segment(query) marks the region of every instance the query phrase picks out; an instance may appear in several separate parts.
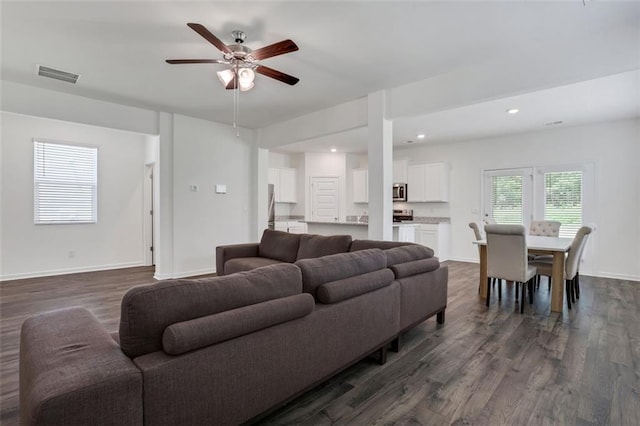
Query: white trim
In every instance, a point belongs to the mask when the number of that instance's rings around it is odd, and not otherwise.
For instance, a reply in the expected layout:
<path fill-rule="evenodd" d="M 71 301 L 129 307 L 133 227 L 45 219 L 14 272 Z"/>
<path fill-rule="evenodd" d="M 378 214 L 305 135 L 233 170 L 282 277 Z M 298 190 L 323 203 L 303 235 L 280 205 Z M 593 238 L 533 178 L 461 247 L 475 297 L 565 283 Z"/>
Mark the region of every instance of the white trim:
<path fill-rule="evenodd" d="M 450 257 L 446 260 L 451 261 L 462 262 L 466 263 L 470 263 L 479 264 L 479 260 L 476 258 L 455 257 Z"/>
<path fill-rule="evenodd" d="M 54 270 L 23 273 L 4 275 L 0 276 L 0 282 L 13 280 L 44 277 L 79 273 L 118 269 L 146 266 L 143 262 L 137 261 L 135 262 L 127 262 L 118 264 L 102 265 L 86 267 L 71 268 Z"/>
<path fill-rule="evenodd" d="M 610 272 L 595 272 L 591 271 L 588 273 L 580 273 L 580 276 L 588 276 L 600 278 L 607 278 L 612 279 L 632 281 L 637 281 L 640 285 L 640 276 L 626 274 L 622 274 Z"/>
<path fill-rule="evenodd" d="M 171 278 L 184 278 L 197 276 L 216 273 L 216 269 L 214 268 L 205 268 L 207 269 L 194 270 L 177 273 L 172 274 Z"/>

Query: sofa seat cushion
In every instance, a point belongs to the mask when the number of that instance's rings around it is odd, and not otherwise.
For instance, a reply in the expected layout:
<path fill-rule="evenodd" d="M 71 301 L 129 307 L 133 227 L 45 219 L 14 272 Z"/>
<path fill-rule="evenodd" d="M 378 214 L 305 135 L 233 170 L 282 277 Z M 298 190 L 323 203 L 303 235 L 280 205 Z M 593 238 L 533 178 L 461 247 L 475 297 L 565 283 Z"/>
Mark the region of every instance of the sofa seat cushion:
<path fill-rule="evenodd" d="M 438 257 L 430 257 L 432 258 L 423 259 L 392 265 L 390 267 L 394 274 L 396 279 L 407 277 L 436 270 L 440 267 L 440 263 Z"/>
<path fill-rule="evenodd" d="M 340 235 L 326 236 L 310 234 L 300 234 L 300 243 L 297 255 L 297 260 L 320 257 L 335 254 L 348 252 L 352 241 L 351 235 Z"/>
<path fill-rule="evenodd" d="M 225 275 L 232 274 L 238 272 L 247 271 L 261 267 L 266 266 L 283 263 L 285 263 L 279 260 L 262 257 L 246 257 L 244 258 L 236 258 L 228 260 L 224 265 L 224 271 Z"/>
<path fill-rule="evenodd" d="M 211 345 L 273 326 L 288 321 L 300 318 L 309 314 L 313 311 L 315 303 L 312 296 L 304 293 L 283 298 L 271 300 L 191 320 L 173 324 L 167 327 L 163 334 L 163 348 L 166 353 L 176 355 Z"/>
<path fill-rule="evenodd" d="M 322 284 L 317 290 L 319 303 L 330 304 L 340 302 L 390 285 L 394 278 L 393 272 L 389 269 L 381 269 L 376 271 Z"/>
<path fill-rule="evenodd" d="M 406 246 L 391 248 L 384 251 L 387 258 L 387 266 L 397 265 L 396 264 L 409 262 L 417 260 L 431 258 L 434 256 L 434 252 L 431 248 L 417 244 L 406 245 Z"/>
<path fill-rule="evenodd" d="M 123 354 L 119 346 L 94 315 L 84 308 L 76 307 L 44 313 L 27 319 L 22 325 L 20 340 L 20 425 L 73 425 L 88 424 L 86 419 L 95 419 L 99 424 L 126 425 L 143 424 L 143 387 L 142 374 L 132 361 Z"/>
<path fill-rule="evenodd" d="M 340 280 L 386 268 L 386 257 L 383 251 L 379 249 L 370 249 L 351 253 L 343 253 L 311 259 L 306 259 L 300 260 L 295 263 L 300 269 L 302 273 L 303 287 L 303 291 L 312 295 L 318 301 L 317 288 L 323 284 Z"/>
<path fill-rule="evenodd" d="M 300 234 L 294 234 L 286 232 L 273 230 L 269 229 L 265 229 L 259 245 L 258 256 L 290 263 L 296 262 L 300 240 Z"/>
<path fill-rule="evenodd" d="M 121 303 L 121 318 L 119 332 L 122 351 L 128 356 L 132 358 L 148 353 L 162 350 L 162 335 L 169 325 L 279 298 L 300 294 L 302 290 L 301 273 L 298 267 L 291 264 L 282 263 L 263 267 L 230 275 L 191 280 L 183 279 L 162 281 L 154 284 L 135 287 L 126 292 Z"/>

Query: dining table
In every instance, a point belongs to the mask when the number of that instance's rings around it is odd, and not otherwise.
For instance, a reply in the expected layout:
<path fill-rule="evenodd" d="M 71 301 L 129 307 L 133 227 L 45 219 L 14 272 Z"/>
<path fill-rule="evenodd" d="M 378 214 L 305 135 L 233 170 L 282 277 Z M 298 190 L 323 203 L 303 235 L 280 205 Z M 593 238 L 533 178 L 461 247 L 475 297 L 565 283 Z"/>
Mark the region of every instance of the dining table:
<path fill-rule="evenodd" d="M 551 312 L 563 312 L 565 255 L 570 249 L 573 239 L 560 237 L 536 236 L 528 235 L 526 238 L 527 249 L 529 254 L 540 255 L 553 255 L 551 286 Z M 479 246 L 480 262 L 480 278 L 479 293 L 481 298 L 486 298 L 487 290 L 487 241 L 485 239 L 472 242 Z"/>

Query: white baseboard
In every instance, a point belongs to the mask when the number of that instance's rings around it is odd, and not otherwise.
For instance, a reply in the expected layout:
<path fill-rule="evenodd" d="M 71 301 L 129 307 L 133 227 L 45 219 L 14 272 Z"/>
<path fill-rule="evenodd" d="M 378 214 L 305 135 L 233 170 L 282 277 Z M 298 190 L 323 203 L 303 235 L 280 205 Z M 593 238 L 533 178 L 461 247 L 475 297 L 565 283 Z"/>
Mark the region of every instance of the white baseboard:
<path fill-rule="evenodd" d="M 585 271 L 580 273 L 581 275 L 590 276 L 601 278 L 617 279 L 621 280 L 636 281 L 640 282 L 640 276 L 631 275 L 627 274 L 622 274 L 610 272 L 601 272 Z"/>
<path fill-rule="evenodd" d="M 214 268 L 207 268 L 205 269 L 195 270 L 179 272 L 171 274 L 171 278 L 184 278 L 197 276 L 216 273 L 216 269 Z M 168 279 L 166 278 L 161 278 L 163 279 Z M 153 277 L 156 278 L 155 276 Z"/>
<path fill-rule="evenodd" d="M 455 257 L 451 257 L 447 260 L 454 261 L 456 261 L 470 263 L 474 263 L 478 264 L 479 263 L 478 259 L 474 258 L 469 258 Z"/>
<path fill-rule="evenodd" d="M 4 275 L 0 276 L 0 281 L 5 281 L 52 276 L 98 271 L 119 269 L 145 266 L 144 262 L 126 262 L 124 263 L 83 267 L 53 270 L 33 272 L 12 274 Z"/>

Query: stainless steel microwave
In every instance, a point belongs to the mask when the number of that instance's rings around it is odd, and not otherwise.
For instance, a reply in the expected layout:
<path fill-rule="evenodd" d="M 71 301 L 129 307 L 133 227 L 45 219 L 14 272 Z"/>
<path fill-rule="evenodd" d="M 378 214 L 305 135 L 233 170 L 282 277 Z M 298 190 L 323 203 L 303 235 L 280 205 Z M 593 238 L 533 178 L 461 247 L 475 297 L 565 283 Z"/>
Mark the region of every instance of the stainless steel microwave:
<path fill-rule="evenodd" d="M 407 201 L 407 184 L 403 183 L 394 183 L 393 186 L 393 201 Z"/>

